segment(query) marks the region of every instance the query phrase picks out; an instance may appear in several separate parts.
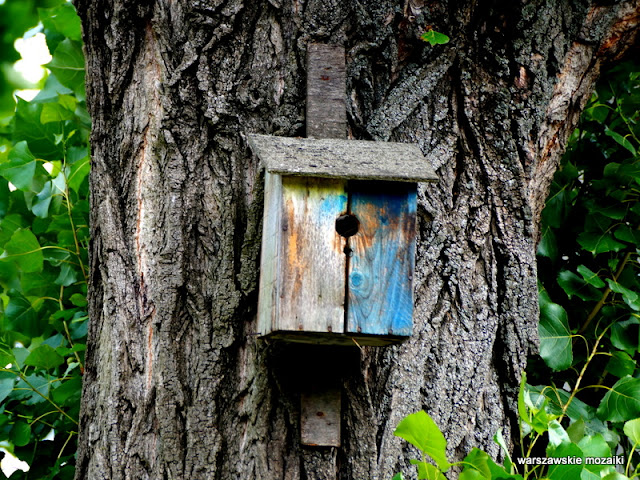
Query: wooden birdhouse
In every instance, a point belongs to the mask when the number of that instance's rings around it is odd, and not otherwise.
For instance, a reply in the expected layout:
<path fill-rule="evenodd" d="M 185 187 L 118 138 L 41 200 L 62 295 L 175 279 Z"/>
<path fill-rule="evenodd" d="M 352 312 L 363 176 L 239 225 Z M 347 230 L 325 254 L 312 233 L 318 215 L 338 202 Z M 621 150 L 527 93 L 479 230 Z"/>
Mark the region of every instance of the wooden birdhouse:
<path fill-rule="evenodd" d="M 249 135 L 249 144 L 265 167 L 265 193 L 258 315 L 258 330 L 263 337 L 297 342 L 345 345 L 384 345 L 404 340 L 412 334 L 413 286 L 416 224 L 417 182 L 434 181 L 438 178 L 417 146 L 409 144 L 332 139 L 310 139 Z"/>

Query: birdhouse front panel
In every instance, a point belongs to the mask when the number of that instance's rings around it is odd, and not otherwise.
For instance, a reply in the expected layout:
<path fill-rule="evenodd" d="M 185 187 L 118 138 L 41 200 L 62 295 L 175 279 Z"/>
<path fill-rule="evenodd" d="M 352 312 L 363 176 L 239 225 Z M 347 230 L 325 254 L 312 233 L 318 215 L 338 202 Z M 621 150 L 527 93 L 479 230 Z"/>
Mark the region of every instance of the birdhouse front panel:
<path fill-rule="evenodd" d="M 401 341 L 411 336 L 412 327 L 417 181 L 434 181 L 436 176 L 416 145 L 328 139 L 320 140 L 248 135 L 249 144 L 265 165 L 265 201 L 258 311 L 258 330 L 263 337 L 299 342 L 357 345 L 384 345 Z"/>
<path fill-rule="evenodd" d="M 343 249 L 343 239 L 335 230 L 335 219 L 347 208 L 346 182 L 340 179 L 282 176 L 282 224 L 280 236 L 281 266 L 281 283 L 279 291 L 277 329 L 313 332 L 334 332 L 339 333 L 344 331 L 344 311 L 346 258 Z"/>
<path fill-rule="evenodd" d="M 349 239 L 349 247 L 352 251 L 349 259 L 347 331 L 364 334 L 410 336 L 412 331 L 413 293 L 413 273 L 414 269 L 417 197 L 417 185 L 413 183 L 367 182 L 351 181 L 350 186 L 350 211 L 360 222 L 359 231 Z"/>

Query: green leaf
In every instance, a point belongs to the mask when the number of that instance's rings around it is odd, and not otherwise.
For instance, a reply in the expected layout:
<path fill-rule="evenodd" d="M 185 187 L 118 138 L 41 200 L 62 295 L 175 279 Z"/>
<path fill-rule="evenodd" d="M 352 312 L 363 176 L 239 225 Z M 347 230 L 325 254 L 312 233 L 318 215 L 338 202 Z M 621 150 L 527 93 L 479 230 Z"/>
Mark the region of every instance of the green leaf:
<path fill-rule="evenodd" d="M 18 189 L 28 191 L 31 186 L 36 169 L 36 158 L 31 154 L 26 141 L 22 141 L 13 146 L 9 154 L 9 162 L 0 165 L 0 174 Z"/>
<path fill-rule="evenodd" d="M 82 388 L 82 379 L 80 376 L 76 376 L 64 382 L 58 387 L 53 390 L 51 394 L 54 402 L 60 405 L 64 405 L 70 400 L 73 402 L 79 400 Z"/>
<path fill-rule="evenodd" d="M 444 44 L 449 43 L 450 39 L 447 35 L 437 32 L 433 30 L 430 30 L 422 34 L 420 38 L 424 41 L 429 43 L 433 46 L 440 44 Z"/>
<path fill-rule="evenodd" d="M 41 333 L 42 325 L 42 320 L 37 315 L 30 301 L 20 293 L 15 291 L 9 291 L 9 301 L 5 309 L 5 317 L 7 322 L 4 327 L 11 331 L 19 332 L 30 337 L 36 337 Z"/>
<path fill-rule="evenodd" d="M 59 275 L 55 281 L 55 284 L 67 287 L 77 282 L 78 279 L 76 271 L 72 265 L 68 263 L 65 263 L 61 265 L 61 270 Z"/>
<path fill-rule="evenodd" d="M 589 120 L 593 120 L 601 124 L 605 121 L 608 115 L 610 108 L 607 106 L 601 104 L 597 104 L 584 110 L 585 119 Z"/>
<path fill-rule="evenodd" d="M 40 120 L 42 124 L 54 122 L 60 122 L 72 119 L 74 115 L 73 116 L 73 111 L 70 111 L 66 108 L 58 103 L 45 103 L 42 108 Z"/>
<path fill-rule="evenodd" d="M 554 458 L 567 459 L 567 464 L 558 464 L 550 466 L 548 472 L 547 477 L 551 480 L 574 480 L 580 478 L 581 472 L 583 468 L 582 464 L 570 464 L 569 460 L 578 457 L 584 459 L 584 455 L 581 449 L 575 443 L 566 443 L 559 446 L 550 456 Z"/>
<path fill-rule="evenodd" d="M 616 293 L 621 294 L 624 301 L 629 307 L 636 311 L 640 310 L 640 303 L 638 300 L 638 294 L 616 282 L 610 279 L 606 279 L 609 287 L 612 291 Z"/>
<path fill-rule="evenodd" d="M 16 446 L 20 447 L 24 446 L 28 444 L 31 438 L 31 426 L 27 423 L 21 421 L 17 421 L 13 426 L 11 430 L 9 438 L 12 444 Z"/>
<path fill-rule="evenodd" d="M 465 466 L 464 470 L 459 474 L 458 480 L 490 480 L 491 477 L 487 477 L 483 475 L 477 470 L 471 467 Z"/>
<path fill-rule="evenodd" d="M 557 241 L 554 233 L 551 228 L 546 228 L 538 245 L 537 251 L 537 255 L 549 258 L 555 262 L 558 257 L 558 250 Z"/>
<path fill-rule="evenodd" d="M 603 280 L 599 278 L 597 274 L 585 266 L 581 265 L 577 267 L 577 270 L 586 282 L 593 286 L 597 288 L 601 288 L 605 286 L 605 284 Z"/>
<path fill-rule="evenodd" d="M 625 434 L 631 441 L 635 449 L 640 443 L 640 417 L 632 420 L 625 422 L 623 430 Z"/>
<path fill-rule="evenodd" d="M 548 436 L 549 440 L 548 442 L 547 451 L 548 455 L 553 456 L 553 454 L 559 447 L 563 445 L 567 445 L 571 443 L 571 441 L 568 434 L 557 420 L 553 420 L 549 423 L 548 432 Z"/>
<path fill-rule="evenodd" d="M 612 355 L 607 364 L 606 370 L 613 375 L 620 378 L 633 374 L 636 368 L 636 363 L 630 355 L 622 351 L 614 351 L 610 354 Z"/>
<path fill-rule="evenodd" d="M 10 241 L 5 246 L 5 250 L 0 257 L 0 260 L 7 261 L 14 261 L 23 272 L 37 272 L 42 271 L 44 259 L 40 245 L 34 234 L 29 229 L 18 229 L 13 234 Z"/>
<path fill-rule="evenodd" d="M 484 452 L 474 447 L 471 451 L 463 460 L 464 467 L 465 471 L 472 472 L 474 471 L 480 474 L 480 477 L 469 475 L 469 478 L 484 478 L 491 479 L 491 472 L 487 462 L 488 462 L 489 456 Z"/>
<path fill-rule="evenodd" d="M 45 369 L 49 369 L 54 368 L 64 363 L 64 358 L 57 353 L 51 346 L 44 344 L 34 349 L 25 360 L 24 364 L 27 365 Z"/>
<path fill-rule="evenodd" d="M 499 428 L 495 435 L 494 435 L 493 439 L 501 448 L 505 456 L 504 463 L 505 470 L 511 473 L 513 463 L 511 458 L 510 453 L 505 440 L 502 433 L 502 428 Z"/>
<path fill-rule="evenodd" d="M 17 141 L 27 140 L 29 149 L 35 157 L 50 160 L 58 160 L 63 156 L 62 145 L 57 144 L 55 140 L 55 135 L 59 133 L 60 124 L 54 123 L 42 124 L 40 120 L 43 105 L 18 99 L 15 116 L 13 122 L 13 138 Z"/>
<path fill-rule="evenodd" d="M 76 41 L 81 41 L 81 25 L 80 20 L 72 4 L 68 3 L 64 3 L 60 5 L 52 8 L 39 8 L 38 11 L 40 19 L 45 29 L 56 31 L 63 36 Z"/>
<path fill-rule="evenodd" d="M 611 344 L 618 349 L 625 351 L 628 355 L 633 355 L 636 351 L 640 351 L 639 336 L 640 330 L 638 326 L 640 324 L 640 320 L 633 315 L 629 319 L 619 322 L 614 323 L 611 329 Z"/>
<path fill-rule="evenodd" d="M 622 225 L 614 231 L 614 236 L 618 239 L 635 245 L 636 246 L 640 246 L 640 230 L 634 229 L 627 225 Z"/>
<path fill-rule="evenodd" d="M 88 155 L 80 160 L 72 164 L 68 170 L 67 178 L 67 182 L 70 188 L 75 192 L 79 192 L 81 185 L 88 175 L 90 170 L 90 161 Z"/>
<path fill-rule="evenodd" d="M 600 419 L 615 422 L 621 422 L 636 418 L 640 415 L 640 380 L 630 376 L 626 376 L 618 381 L 614 385 L 606 394 L 602 400 L 597 410 L 597 414 Z"/>
<path fill-rule="evenodd" d="M 603 477 L 602 476 L 602 480 L 631 480 L 626 476 L 617 472 L 612 472 Z"/>
<path fill-rule="evenodd" d="M 26 405 L 34 405 L 45 402 L 48 396 L 51 382 L 46 378 L 40 375 L 30 375 L 25 379 L 20 379 L 17 383 L 14 392 L 16 400 L 23 400 Z"/>
<path fill-rule="evenodd" d="M 85 295 L 79 294 L 75 293 L 77 294 L 73 294 L 70 298 L 70 302 L 74 305 L 79 307 L 83 307 L 87 306 L 88 303 Z"/>
<path fill-rule="evenodd" d="M 540 344 L 540 355 L 548 366 L 556 371 L 563 370 L 571 366 L 573 360 L 573 356 L 571 340 L 571 335 L 568 324 L 567 314 L 563 307 L 550 301 L 544 295 L 540 295 L 540 317 L 539 328 Z"/>
<path fill-rule="evenodd" d="M 40 218 L 47 218 L 49 213 L 49 208 L 51 203 L 52 197 L 52 181 L 47 181 L 43 189 L 37 194 L 33 201 L 31 209 L 34 214 L 35 215 Z"/>
<path fill-rule="evenodd" d="M 417 460 L 411 459 L 409 463 L 416 465 L 418 469 L 418 479 L 435 480 L 447 480 L 445 476 L 441 472 L 438 468 L 431 464 Z"/>
<path fill-rule="evenodd" d="M 15 380 L 15 376 L 0 379 L 0 403 L 4 402 L 4 401 L 9 395 L 13 391 Z"/>
<path fill-rule="evenodd" d="M 626 245 L 615 240 L 611 234 L 607 233 L 601 233 L 601 234 L 586 232 L 582 232 L 577 238 L 578 242 L 584 250 L 597 254 L 609 252 L 617 252 L 626 247 Z"/>
<path fill-rule="evenodd" d="M 586 457 L 598 457 L 607 458 L 611 457 L 611 449 L 601 434 L 592 435 L 586 436 L 580 441 L 578 445 L 581 449 Z M 604 465 L 591 464 L 589 465 L 584 465 L 585 469 L 597 476 L 596 478 L 600 479 L 600 473 L 608 466 Z"/>
<path fill-rule="evenodd" d="M 450 464 L 446 457 L 446 440 L 438 427 L 430 416 L 424 411 L 420 411 L 409 415 L 400 422 L 395 430 L 394 434 L 404 439 L 432 458 L 442 471 L 448 471 Z"/>
<path fill-rule="evenodd" d="M 400 473 L 402 472 L 398 473 L 391 479 L 394 480 L 404 480 L 404 477 L 402 473 Z"/>
<path fill-rule="evenodd" d="M 77 94 L 84 95 L 84 80 L 85 72 L 84 59 L 81 44 L 68 38 L 59 44 L 55 50 L 52 61 L 46 65 L 53 73 L 57 77 L 61 84 L 71 89 Z"/>
<path fill-rule="evenodd" d="M 567 270 L 564 270 L 559 273 L 557 281 L 570 299 L 575 295 L 583 300 L 588 301 L 599 300 L 601 293 L 590 285 L 582 278 L 572 272 Z"/>
<path fill-rule="evenodd" d="M 615 141 L 626 149 L 634 156 L 637 154 L 636 150 L 632 143 L 625 137 L 612 130 L 607 126 L 605 129 L 605 134 L 610 137 Z"/>

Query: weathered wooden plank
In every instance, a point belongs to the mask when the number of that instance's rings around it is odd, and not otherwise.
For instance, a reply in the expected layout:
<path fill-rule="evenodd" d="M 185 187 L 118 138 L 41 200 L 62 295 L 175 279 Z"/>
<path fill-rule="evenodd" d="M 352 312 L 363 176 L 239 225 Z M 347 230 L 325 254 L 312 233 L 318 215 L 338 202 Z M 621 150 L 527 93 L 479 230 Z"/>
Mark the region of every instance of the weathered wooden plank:
<path fill-rule="evenodd" d="M 260 269 L 258 309 L 258 333 L 264 335 L 269 333 L 273 330 L 276 320 L 277 306 L 279 298 L 277 290 L 277 283 L 280 276 L 280 253 L 282 197 L 282 180 L 280 175 L 265 172 L 264 208 L 262 241 Z"/>
<path fill-rule="evenodd" d="M 250 134 L 248 138 L 250 147 L 263 163 L 267 171 L 290 175 L 325 177 L 335 177 L 349 179 L 376 180 L 386 180 L 404 182 L 430 182 L 437 181 L 437 177 L 431 165 L 425 158 L 417 145 L 401 143 L 330 139 L 311 139 L 280 137 Z"/>
<path fill-rule="evenodd" d="M 311 446 L 340 446 L 340 430 L 341 392 L 339 388 L 320 388 L 315 391 L 301 393 L 301 444 Z"/>
<path fill-rule="evenodd" d="M 347 207 L 346 182 L 342 180 L 295 177 L 283 177 L 280 238 L 280 281 L 278 287 L 278 314 L 274 330 L 302 330 L 310 332 L 344 332 L 344 311 L 346 258 L 344 254 L 344 239 L 335 232 L 335 220 Z"/>
<path fill-rule="evenodd" d="M 413 281 L 416 221 L 416 184 L 403 184 L 384 182 L 351 182 L 349 186 L 351 198 L 351 211 L 360 221 L 360 231 L 350 238 L 350 246 L 353 252 L 349 262 L 348 277 L 348 295 L 347 332 L 370 334 L 410 336 L 412 329 L 413 299 Z"/>
<path fill-rule="evenodd" d="M 346 108 L 345 104 L 346 86 L 345 51 L 343 46 L 320 44 L 309 44 L 307 52 L 307 77 L 306 136 L 318 138 L 346 138 Z"/>

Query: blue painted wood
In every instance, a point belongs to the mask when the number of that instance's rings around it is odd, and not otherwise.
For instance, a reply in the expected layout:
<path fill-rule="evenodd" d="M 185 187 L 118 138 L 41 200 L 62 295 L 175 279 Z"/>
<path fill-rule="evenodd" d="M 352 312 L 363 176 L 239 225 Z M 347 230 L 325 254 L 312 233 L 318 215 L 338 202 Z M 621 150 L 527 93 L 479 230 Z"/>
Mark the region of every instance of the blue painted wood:
<path fill-rule="evenodd" d="M 348 267 L 348 286 L 347 331 L 364 334 L 410 336 L 412 331 L 413 301 L 413 273 L 414 269 L 417 196 L 417 185 L 413 183 L 367 182 L 353 181 L 349 183 L 350 197 L 350 210 L 360 221 L 360 231 L 349 239 L 352 252 Z"/>

